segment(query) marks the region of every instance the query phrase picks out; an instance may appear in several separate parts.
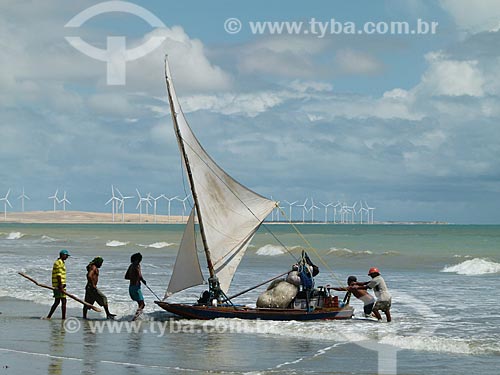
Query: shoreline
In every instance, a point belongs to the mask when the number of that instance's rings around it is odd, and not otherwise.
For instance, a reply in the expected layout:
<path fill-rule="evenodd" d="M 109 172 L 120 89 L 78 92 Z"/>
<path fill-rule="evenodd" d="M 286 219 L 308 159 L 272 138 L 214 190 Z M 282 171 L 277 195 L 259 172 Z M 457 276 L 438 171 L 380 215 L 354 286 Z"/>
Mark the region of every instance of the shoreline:
<path fill-rule="evenodd" d="M 125 213 L 122 218 L 122 213 L 116 213 L 113 220 L 113 213 L 97 212 L 73 211 L 31 211 L 27 212 L 7 212 L 7 216 L 6 220 L 0 219 L 0 223 L 11 224 L 114 224 L 185 224 L 189 216 L 175 215 L 162 215 L 129 213 Z M 357 222 L 353 223 L 326 222 L 318 221 L 312 222 L 292 221 L 291 223 L 295 225 L 400 225 L 450 225 L 446 222 L 430 221 L 401 222 L 397 221 L 378 221 L 373 224 L 361 223 Z M 291 224 L 288 221 L 265 221 L 264 224 L 280 225 Z"/>

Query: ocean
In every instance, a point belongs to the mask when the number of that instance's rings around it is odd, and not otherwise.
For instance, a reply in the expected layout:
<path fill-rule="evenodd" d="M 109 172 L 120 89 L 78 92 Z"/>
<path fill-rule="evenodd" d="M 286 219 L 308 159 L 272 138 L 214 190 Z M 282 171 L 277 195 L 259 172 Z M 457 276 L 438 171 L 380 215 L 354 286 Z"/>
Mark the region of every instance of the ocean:
<path fill-rule="evenodd" d="M 132 253 L 139 251 L 143 254 L 143 274 L 153 292 L 163 298 L 168 283 L 183 229 L 183 225 L 110 225 L 0 224 L 0 313 L 0 373 L 69 374 L 324 374 L 500 374 L 500 314 L 497 308 L 500 295 L 496 287 L 500 282 L 500 226 L 458 225 L 333 225 L 309 224 L 297 226 L 303 237 L 297 235 L 291 226 L 267 224 L 259 230 L 241 264 L 229 292 L 232 294 L 286 271 L 304 247 L 321 269 L 315 283 L 337 286 L 353 274 L 363 281 L 368 280 L 367 271 L 372 265 L 379 268 L 393 296 L 392 323 L 381 323 L 363 320 L 299 322 L 247 321 L 224 319 L 206 322 L 176 318 L 154 304 L 155 295 L 143 286 L 146 305 L 145 312 L 136 326 L 128 324 L 137 306 L 128 296 L 128 284 L 124 277 Z M 21 270 L 42 283 L 50 284 L 52 264 L 63 247 L 72 254 L 67 261 L 67 291 L 83 298 L 87 263 L 96 256 L 104 257 L 98 286 L 108 297 L 111 312 L 117 314 L 117 321 L 108 326 L 103 313 L 89 312 L 90 321 L 81 320 L 81 305 L 68 299 L 68 319 L 62 322 L 58 308 L 52 320 L 42 320 L 53 301 L 51 291 L 38 287 L 17 274 Z M 194 302 L 205 288 L 201 286 L 174 295 L 173 301 Z M 239 297 L 235 302 L 253 305 L 265 286 Z M 356 318 L 362 316 L 362 303 L 352 298 Z M 285 244 L 293 256 L 280 245 Z"/>

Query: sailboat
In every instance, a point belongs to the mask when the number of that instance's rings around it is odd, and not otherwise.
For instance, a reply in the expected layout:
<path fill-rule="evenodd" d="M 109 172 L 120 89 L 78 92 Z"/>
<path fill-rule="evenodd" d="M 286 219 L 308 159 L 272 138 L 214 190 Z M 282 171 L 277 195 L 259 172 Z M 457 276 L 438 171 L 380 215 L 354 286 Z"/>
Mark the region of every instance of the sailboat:
<path fill-rule="evenodd" d="M 338 301 L 338 296 L 331 295 L 330 288 L 320 287 L 313 290 L 300 291 L 291 303 L 285 308 L 269 307 L 254 307 L 234 304 L 232 299 L 243 293 L 228 298 L 227 294 L 232 280 L 251 240 L 265 219 L 277 206 L 277 202 L 266 198 L 245 187 L 230 176 L 210 157 L 196 138 L 187 121 L 179 103 L 173 83 L 168 60 L 165 58 L 165 74 L 168 97 L 175 133 L 183 163 L 189 183 L 194 204 L 186 225 L 165 297 L 162 301 L 154 301 L 158 306 L 181 317 L 199 319 L 229 318 L 279 320 L 350 319 L 353 314 L 353 309 L 347 302 Z M 209 275 L 208 282 L 208 289 L 196 303 L 190 304 L 168 302 L 168 298 L 178 292 L 205 282 L 201 269 L 196 245 L 195 222 L 197 221 Z"/>

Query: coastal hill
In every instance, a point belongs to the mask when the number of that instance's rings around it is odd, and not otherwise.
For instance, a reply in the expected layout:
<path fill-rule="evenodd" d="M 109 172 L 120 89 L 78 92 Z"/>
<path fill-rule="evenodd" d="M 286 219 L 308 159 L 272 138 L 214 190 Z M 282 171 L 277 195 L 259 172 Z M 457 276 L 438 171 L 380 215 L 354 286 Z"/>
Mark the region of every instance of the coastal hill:
<path fill-rule="evenodd" d="M 0 217 L 0 223 L 40 223 L 63 224 L 124 224 L 152 224 L 156 223 L 161 224 L 181 224 L 187 221 L 189 215 L 184 216 L 178 215 L 161 215 L 157 214 L 155 220 L 155 215 L 151 214 L 125 213 L 122 219 L 122 214 L 117 212 L 114 216 L 114 221 L 111 213 L 97 212 L 71 211 L 31 211 L 29 212 L 7 212 L 7 217 L 5 221 Z M 441 225 L 449 223 L 436 221 L 417 221 L 411 222 L 389 221 L 381 221 L 374 224 L 399 225 L 415 225 L 419 224 L 430 225 Z M 289 222 L 279 221 L 266 221 L 266 224 L 286 224 Z M 295 221 L 295 224 L 314 224 L 308 221 L 304 223 Z M 313 223 L 316 224 L 325 224 L 325 223 L 318 221 Z M 330 222 L 326 224 L 334 224 Z M 361 224 L 357 222 L 353 224 Z"/>
<path fill-rule="evenodd" d="M 112 213 L 73 211 L 32 211 L 30 212 L 7 212 L 6 220 L 0 219 L 0 222 L 15 223 L 46 223 L 69 224 L 90 223 L 88 224 L 111 223 L 121 224 L 134 223 L 155 223 L 155 216 L 152 214 L 140 214 L 124 213 L 122 222 L 122 214 L 117 212 L 114 216 L 114 223 Z M 183 223 L 187 220 L 187 216 L 178 216 L 156 215 L 156 223 L 160 223 L 164 224 L 169 223 L 175 224 L 179 223 Z"/>

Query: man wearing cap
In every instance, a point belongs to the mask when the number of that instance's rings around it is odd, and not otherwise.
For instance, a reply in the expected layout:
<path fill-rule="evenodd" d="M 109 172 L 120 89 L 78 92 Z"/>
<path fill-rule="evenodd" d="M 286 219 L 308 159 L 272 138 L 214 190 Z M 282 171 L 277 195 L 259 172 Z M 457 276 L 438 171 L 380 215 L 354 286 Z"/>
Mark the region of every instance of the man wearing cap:
<path fill-rule="evenodd" d="M 115 314 L 111 314 L 108 308 L 108 304 L 106 296 L 97 288 L 97 286 L 99 275 L 99 269 L 103 263 L 103 257 L 95 257 L 87 266 L 87 280 L 85 296 L 85 302 L 93 305 L 96 301 L 99 305 L 104 307 L 106 313 L 107 319 L 114 319 Z M 90 307 L 84 306 L 83 309 L 83 318 L 87 320 L 87 313 Z"/>
<path fill-rule="evenodd" d="M 391 322 L 391 316 L 390 312 L 391 302 L 392 297 L 387 288 L 385 281 L 382 277 L 378 268 L 374 267 L 369 269 L 368 274 L 373 280 L 366 282 L 356 282 L 358 289 L 367 289 L 369 288 L 374 290 L 377 300 L 373 308 L 373 313 L 378 320 L 382 319 L 379 311 L 383 311 L 387 319 L 387 322 Z"/>
<path fill-rule="evenodd" d="M 68 250 L 64 249 L 59 252 L 59 258 L 54 262 L 52 272 L 52 285 L 54 289 L 53 294 L 55 300 L 46 319 L 50 319 L 60 302 L 61 303 L 62 319 L 66 319 L 66 297 L 65 293 L 66 281 L 66 274 L 65 261 L 70 255 Z"/>

